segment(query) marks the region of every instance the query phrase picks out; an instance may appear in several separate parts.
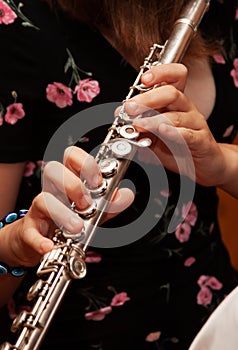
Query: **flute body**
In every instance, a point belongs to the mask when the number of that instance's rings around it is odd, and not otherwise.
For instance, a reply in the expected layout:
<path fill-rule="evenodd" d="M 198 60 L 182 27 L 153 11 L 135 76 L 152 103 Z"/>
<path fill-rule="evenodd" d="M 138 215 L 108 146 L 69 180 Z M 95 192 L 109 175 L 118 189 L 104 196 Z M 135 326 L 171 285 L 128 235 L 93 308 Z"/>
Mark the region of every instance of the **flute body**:
<path fill-rule="evenodd" d="M 102 173 L 103 179 L 101 186 L 95 189 L 90 189 L 93 199 L 93 204 L 83 212 L 79 212 L 73 202 L 71 208 L 84 219 L 84 229 L 79 233 L 73 236 L 62 228 L 56 230 L 53 240 L 55 244 L 52 251 L 44 255 L 37 271 L 38 280 L 30 289 L 27 296 L 28 300 L 35 300 L 31 311 L 22 311 L 13 322 L 11 330 L 18 333 L 18 337 L 14 345 L 6 342 L 0 346 L 0 350 L 35 350 L 39 349 L 52 320 L 71 282 L 75 279 L 82 279 L 86 274 L 85 253 L 93 238 L 101 220 L 106 211 L 108 203 L 123 177 L 138 147 L 148 147 L 151 143 L 150 138 L 139 139 L 139 134 L 132 125 L 130 119 L 122 107 L 114 122 L 111 126 L 104 141 L 95 157 Z M 180 62 L 189 45 L 192 38 L 198 27 L 203 16 L 210 4 L 210 0 L 191 0 L 175 23 L 170 36 L 163 46 L 154 44 L 140 69 L 137 77 L 130 89 L 125 101 L 131 98 L 134 94 L 144 92 L 151 89 L 140 83 L 141 76 L 147 70 L 156 65 L 175 62 Z"/>

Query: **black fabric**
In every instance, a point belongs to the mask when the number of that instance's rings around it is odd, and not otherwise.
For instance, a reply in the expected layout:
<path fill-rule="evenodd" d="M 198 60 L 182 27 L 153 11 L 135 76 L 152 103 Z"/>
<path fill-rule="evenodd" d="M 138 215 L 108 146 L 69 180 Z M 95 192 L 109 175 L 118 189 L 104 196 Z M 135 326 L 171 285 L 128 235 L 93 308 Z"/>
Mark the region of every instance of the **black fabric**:
<path fill-rule="evenodd" d="M 73 281 L 40 349 L 64 348 L 113 350 L 120 349 L 135 349 L 186 350 L 194 336 L 214 309 L 237 284 L 237 274 L 231 266 L 227 252 L 222 243 L 216 216 L 218 201 L 215 189 L 197 186 L 193 199 L 196 219 L 188 225 L 191 232 L 186 242 L 180 242 L 174 233 L 167 232 L 172 213 L 176 210 L 182 177 L 166 172 L 170 193 L 168 199 L 164 191 L 166 185 L 164 168 L 148 164 L 147 171 L 156 174 L 158 181 L 156 190 L 151 196 L 148 178 L 136 161 L 131 164 L 127 174 L 136 187 L 136 197 L 133 206 L 103 226 L 110 227 L 130 223 L 142 213 L 150 202 L 151 221 L 162 216 L 150 231 L 137 241 L 121 247 L 108 249 L 92 249 L 102 260 L 97 263 L 89 263 L 86 277 L 80 281 Z M 8 26 L 1 24 L 0 33 L 1 50 L 0 61 L 0 102 L 5 108 L 13 102 L 11 91 L 17 91 L 17 101 L 23 104 L 26 115 L 13 126 L 4 121 L 0 128 L 0 162 L 7 163 L 42 160 L 46 146 L 54 133 L 63 122 L 85 108 L 105 103 L 122 101 L 128 93 L 129 86 L 133 83 L 136 73 L 106 41 L 99 33 L 79 23 L 71 21 L 60 13 L 52 13 L 44 2 L 25 0 L 22 10 L 37 28 L 23 26 L 20 16 Z M 217 92 L 216 103 L 208 123 L 218 142 L 231 142 L 236 133 L 238 122 L 236 107 L 238 92 L 230 73 L 233 68 L 233 60 L 230 56 L 224 64 L 212 63 Z M 73 71 L 63 72 L 68 58 L 67 49 L 69 49 L 79 68 L 93 73 L 91 78 L 99 82 L 100 92 L 90 103 L 77 101 L 75 94 L 73 104 L 62 109 L 46 99 L 46 86 L 55 82 L 60 82 L 68 86 Z M 39 168 L 32 175 L 24 177 L 17 205 L 20 208 L 29 206 L 34 195 L 40 191 Z M 228 2 L 212 1 L 212 11 L 218 11 L 221 21 L 226 21 L 225 25 L 220 25 L 222 38 L 231 30 L 235 11 L 228 10 Z M 92 131 L 76 144 L 88 150 L 93 149 L 108 131 L 104 126 Z M 201 276 L 208 276 L 215 284 L 214 288 L 205 286 L 211 299 L 209 303 L 198 304 L 201 288 L 198 282 Z M 26 304 L 25 295 L 36 274 L 32 270 L 32 276 L 25 281 L 15 296 L 16 311 Z M 85 314 L 106 307 L 113 308 L 101 321 L 86 320 Z M 126 293 L 121 306 L 111 306 L 112 298 L 119 293 Z M 211 13 L 203 26 L 211 22 L 210 30 L 219 20 Z M 233 15 L 227 23 L 227 17 L 221 18 L 223 6 Z M 0 338 L 15 341 L 9 333 L 3 333 Z M 90 78 L 86 73 L 79 72 L 81 79 Z M 146 339 L 149 333 L 155 333 L 153 341 Z M 193 258 L 192 266 L 186 266 L 186 260 Z M 183 179 L 188 187 L 192 185 L 189 179 Z M 178 207 L 178 212 L 181 216 L 182 208 Z M 164 205 L 167 209 L 161 212 Z"/>

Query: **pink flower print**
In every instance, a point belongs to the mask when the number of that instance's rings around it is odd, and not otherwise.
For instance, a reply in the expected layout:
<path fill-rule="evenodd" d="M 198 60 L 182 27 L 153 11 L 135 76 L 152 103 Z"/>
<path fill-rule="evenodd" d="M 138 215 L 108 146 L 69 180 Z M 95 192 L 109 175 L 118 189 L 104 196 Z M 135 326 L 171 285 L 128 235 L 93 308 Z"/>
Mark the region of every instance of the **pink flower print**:
<path fill-rule="evenodd" d="M 13 23 L 17 17 L 16 13 L 2 0 L 0 0 L 0 24 L 4 24 L 7 25 Z"/>
<path fill-rule="evenodd" d="M 159 331 L 155 332 L 151 332 L 150 335 L 149 333 L 145 339 L 147 342 L 153 342 L 157 341 L 160 337 L 161 336 L 161 332 Z"/>
<path fill-rule="evenodd" d="M 211 289 L 216 290 L 220 290 L 223 286 L 223 285 L 216 277 L 210 276 L 206 283 L 207 287 L 208 285 Z"/>
<path fill-rule="evenodd" d="M 25 168 L 23 177 L 24 175 L 24 177 L 28 177 L 32 175 L 33 175 L 34 169 L 36 168 L 36 164 L 34 162 L 28 161 L 30 162 L 27 162 Z"/>
<path fill-rule="evenodd" d="M 225 64 L 225 60 L 223 56 L 219 54 L 217 54 L 213 56 L 214 61 L 217 63 L 221 64 Z"/>
<path fill-rule="evenodd" d="M 36 162 L 38 167 L 43 167 L 44 165 L 44 164 L 43 160 L 39 160 Z"/>
<path fill-rule="evenodd" d="M 200 287 L 206 286 L 207 284 L 208 279 L 209 281 L 210 276 L 202 275 L 201 275 L 198 280 L 197 282 Z"/>
<path fill-rule="evenodd" d="M 194 264 L 196 260 L 194 257 L 190 257 L 186 259 L 184 263 L 185 268 L 186 267 L 190 267 L 193 263 Z"/>
<path fill-rule="evenodd" d="M 73 102 L 72 99 L 73 95 L 72 94 L 72 90 L 68 87 L 63 84 L 58 82 L 54 82 L 53 84 L 48 84 L 47 88 L 46 89 L 46 96 L 49 101 L 54 103 L 60 108 L 64 108 L 67 106 L 71 106 Z"/>
<path fill-rule="evenodd" d="M 201 275 L 197 282 L 198 284 L 201 288 L 205 286 L 207 287 L 207 286 L 211 288 L 212 289 L 216 290 L 220 290 L 223 286 L 223 285 L 216 277 L 212 276 Z"/>
<path fill-rule="evenodd" d="M 100 93 L 100 89 L 98 81 L 88 78 L 86 79 L 80 80 L 78 85 L 76 85 L 74 92 L 75 94 L 76 92 L 78 101 L 82 102 L 86 102 L 90 103 L 94 97 L 95 97 Z"/>
<path fill-rule="evenodd" d="M 6 113 L 4 117 L 5 121 L 10 124 L 13 125 L 20 119 L 22 119 L 25 115 L 25 111 L 24 111 L 22 103 L 13 103 L 7 107 Z"/>
<path fill-rule="evenodd" d="M 116 294 L 113 298 L 111 302 L 111 306 L 120 306 L 124 305 L 125 302 L 130 300 L 130 299 L 127 294 L 126 292 L 123 292 Z"/>
<path fill-rule="evenodd" d="M 205 287 L 202 287 L 197 295 L 197 304 L 200 305 L 206 306 L 210 304 L 212 300 L 212 294 L 209 288 Z"/>
<path fill-rule="evenodd" d="M 238 8 L 236 9 L 235 20 L 238 20 Z"/>
<path fill-rule="evenodd" d="M 230 74 L 233 78 L 234 84 L 237 89 L 238 87 L 238 58 L 234 59 L 233 63 L 234 67 L 235 68 L 231 70 Z"/>
<path fill-rule="evenodd" d="M 182 216 L 185 220 L 188 223 L 192 226 L 194 226 L 196 222 L 198 214 L 196 206 L 193 202 L 189 201 L 186 205 L 183 205 L 182 210 Z"/>
<path fill-rule="evenodd" d="M 87 320 L 100 321 L 104 319 L 106 315 L 110 313 L 112 311 L 112 307 L 111 306 L 108 306 L 101 308 L 95 311 L 89 312 L 85 314 L 86 321 Z"/>
<path fill-rule="evenodd" d="M 43 173 L 44 169 L 48 162 L 46 161 L 38 160 L 37 162 L 37 166 L 38 166 L 40 171 Z"/>
<path fill-rule="evenodd" d="M 230 125 L 225 131 L 222 136 L 222 137 L 226 137 L 230 136 L 234 128 L 234 125 Z"/>
<path fill-rule="evenodd" d="M 182 222 L 184 223 L 179 224 L 176 229 L 175 234 L 176 238 L 181 242 L 179 243 L 183 243 L 187 241 L 188 241 L 191 233 L 191 226 L 186 222 Z"/>
<path fill-rule="evenodd" d="M 101 255 L 95 252 L 91 251 L 87 251 L 86 254 L 85 262 L 90 263 L 98 263 L 102 260 Z"/>

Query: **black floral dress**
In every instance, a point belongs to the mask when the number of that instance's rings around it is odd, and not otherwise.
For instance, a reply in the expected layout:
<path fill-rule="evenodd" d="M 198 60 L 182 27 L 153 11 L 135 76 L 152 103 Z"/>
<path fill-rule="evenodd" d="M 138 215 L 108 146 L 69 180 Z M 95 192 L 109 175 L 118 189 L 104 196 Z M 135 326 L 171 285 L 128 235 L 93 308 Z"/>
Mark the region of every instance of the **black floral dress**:
<path fill-rule="evenodd" d="M 133 205 L 114 219 L 104 225 L 103 229 L 124 238 L 124 243 L 104 248 L 96 236 L 95 242 L 86 254 L 87 274 L 84 279 L 72 283 L 54 319 L 40 349 L 64 348 L 113 350 L 122 349 L 137 349 L 184 350 L 188 348 L 193 338 L 213 310 L 237 284 L 238 276 L 231 266 L 228 254 L 221 239 L 217 217 L 218 200 L 215 188 L 206 188 L 195 184 L 186 178 L 169 172 L 143 152 L 139 152 L 127 171 L 126 178 L 132 180 L 136 195 Z M 0 66 L 0 159 L 1 163 L 27 162 L 16 209 L 29 207 L 32 199 L 41 189 L 40 179 L 42 163 L 45 159 L 45 149 L 59 127 L 76 115 L 76 130 L 68 130 L 59 147 L 57 155 L 67 146 L 76 144 L 88 151 L 94 150 L 107 133 L 108 117 L 105 123 L 102 113 L 110 111 L 112 118 L 114 109 L 127 95 L 129 86 L 133 83 L 136 73 L 106 41 L 94 30 L 68 19 L 61 12 L 53 13 L 44 2 L 38 0 L 32 1 L 0 0 L 0 41 L 1 45 Z M 208 123 L 218 142 L 232 142 L 238 127 L 236 104 L 238 96 L 238 59 L 235 55 L 235 35 L 231 30 L 236 28 L 235 13 L 232 1 L 212 1 L 209 20 L 204 19 L 203 27 L 212 19 L 220 32 L 227 44 L 227 55 L 214 57 L 212 65 L 216 87 L 216 102 Z M 9 320 L 14 318 L 18 310 L 31 308 L 26 301 L 26 292 L 36 278 L 34 270 L 29 272 L 26 279 L 8 305 Z M 14 337 L 6 331 L 1 331 L 1 342 L 7 339 L 14 342 Z M 88 114 L 79 112 L 95 106 Z M 113 232 L 118 225 L 121 230 Z M 107 106 L 98 110 L 96 106 Z"/>

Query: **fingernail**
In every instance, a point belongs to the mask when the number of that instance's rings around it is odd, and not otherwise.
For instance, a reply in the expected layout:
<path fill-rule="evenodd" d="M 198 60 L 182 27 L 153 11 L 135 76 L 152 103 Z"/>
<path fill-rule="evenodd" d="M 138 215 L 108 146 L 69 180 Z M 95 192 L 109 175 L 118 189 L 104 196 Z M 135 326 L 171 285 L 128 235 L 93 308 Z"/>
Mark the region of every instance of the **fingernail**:
<path fill-rule="evenodd" d="M 144 73 L 142 77 L 143 77 L 143 81 L 147 83 L 150 83 L 153 79 L 153 77 L 152 73 Z"/>
<path fill-rule="evenodd" d="M 54 244 L 53 241 L 52 241 L 48 239 L 43 241 L 42 241 L 40 245 L 39 253 L 41 254 L 45 254 L 49 252 L 49 251 L 53 249 Z"/>
<path fill-rule="evenodd" d="M 86 192 L 84 193 L 82 193 L 77 203 L 77 207 L 80 209 L 84 209 L 88 207 L 91 203 L 92 205 L 92 198 L 90 194 L 91 193 Z"/>
<path fill-rule="evenodd" d="M 97 188 L 100 184 L 102 182 L 102 178 L 100 174 L 98 174 L 94 176 L 92 182 L 92 186 L 93 188 Z"/>
<path fill-rule="evenodd" d="M 63 227 L 64 227 L 64 231 L 69 232 L 69 233 L 81 231 L 83 225 L 82 220 L 79 215 L 75 213 L 76 214 L 70 215 L 66 221 L 65 219 L 65 223 Z"/>
<path fill-rule="evenodd" d="M 138 106 L 139 107 L 137 103 L 133 101 L 129 101 L 131 102 L 126 102 L 125 104 L 126 110 L 128 113 L 132 113 L 134 114 L 139 110 Z"/>
<path fill-rule="evenodd" d="M 73 228 L 79 226 L 77 225 L 81 225 L 81 219 L 77 214 L 72 216 L 71 216 L 69 221 Z"/>

